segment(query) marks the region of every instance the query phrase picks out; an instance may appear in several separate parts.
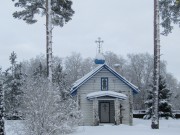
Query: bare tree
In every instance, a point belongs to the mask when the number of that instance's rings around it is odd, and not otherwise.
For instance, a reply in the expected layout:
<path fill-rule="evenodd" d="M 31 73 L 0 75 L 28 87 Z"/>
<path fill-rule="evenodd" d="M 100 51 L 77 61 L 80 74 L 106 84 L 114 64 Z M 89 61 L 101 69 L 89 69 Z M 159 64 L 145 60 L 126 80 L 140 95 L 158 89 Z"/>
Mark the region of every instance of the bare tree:
<path fill-rule="evenodd" d="M 126 73 L 125 75 L 127 79 L 137 86 L 142 91 L 137 95 L 135 96 L 134 101 L 134 109 L 145 109 L 145 105 L 144 103 L 146 99 L 147 95 L 147 90 L 149 87 L 149 85 L 151 82 L 153 74 L 153 58 L 150 54 L 144 53 L 146 54 L 128 54 L 128 65 L 126 67 Z"/>
<path fill-rule="evenodd" d="M 67 74 L 68 79 L 69 78 L 68 80 L 70 84 L 68 85 L 70 85 L 75 82 L 75 81 L 81 77 L 80 75 L 81 73 L 80 74 L 81 70 L 81 63 L 83 59 L 80 53 L 75 53 L 74 51 L 71 55 L 71 56 L 66 57 L 65 62 L 65 70 Z"/>
<path fill-rule="evenodd" d="M 178 86 L 180 86 L 176 78 L 174 78 L 174 76 L 172 74 L 168 73 L 166 75 L 166 80 L 168 80 L 167 83 L 167 88 L 171 90 L 169 91 L 172 91 L 171 102 L 172 102 L 172 106 L 174 110 L 180 110 L 180 104 L 179 106 L 180 96 L 180 87 Z"/>
<path fill-rule="evenodd" d="M 82 60 L 80 70 L 81 68 L 80 76 L 82 77 L 83 76 L 92 70 L 95 66 L 95 64 L 92 58 L 86 58 Z"/>
<path fill-rule="evenodd" d="M 122 76 L 123 75 L 125 74 L 125 70 L 126 60 L 120 55 L 118 55 L 110 51 L 104 53 L 106 64 L 107 64 L 111 67 L 112 67 L 113 69 L 115 64 L 119 64 L 119 72 Z"/>

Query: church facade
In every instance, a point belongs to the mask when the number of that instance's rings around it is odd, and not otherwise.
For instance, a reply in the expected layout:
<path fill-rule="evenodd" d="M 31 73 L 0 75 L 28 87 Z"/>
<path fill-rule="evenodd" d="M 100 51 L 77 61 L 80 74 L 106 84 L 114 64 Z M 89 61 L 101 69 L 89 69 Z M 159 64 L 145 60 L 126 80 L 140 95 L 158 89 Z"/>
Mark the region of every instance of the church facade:
<path fill-rule="evenodd" d="M 106 64 L 101 63 L 103 64 L 99 64 L 96 68 L 74 83 L 71 89 L 71 94 L 73 95 L 77 102 L 79 110 L 81 111 L 83 116 L 81 125 L 91 125 L 93 126 L 98 125 L 102 123 L 111 123 L 116 125 L 123 124 L 132 125 L 133 123 L 133 95 L 138 93 L 139 89 L 110 67 Z"/>

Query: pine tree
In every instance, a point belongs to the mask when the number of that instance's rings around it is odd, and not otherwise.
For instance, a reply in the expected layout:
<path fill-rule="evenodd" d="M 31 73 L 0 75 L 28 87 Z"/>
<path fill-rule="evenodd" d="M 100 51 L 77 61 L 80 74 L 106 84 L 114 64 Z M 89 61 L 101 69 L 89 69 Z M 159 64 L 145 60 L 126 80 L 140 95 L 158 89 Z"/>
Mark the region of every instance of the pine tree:
<path fill-rule="evenodd" d="M 180 27 L 179 23 L 180 25 L 180 1 L 178 0 L 159 0 L 160 5 L 160 9 L 161 19 L 162 20 L 161 24 L 164 29 L 162 33 L 162 34 L 167 36 L 170 32 L 171 33 L 174 27 L 173 28 L 173 24 L 178 24 Z"/>
<path fill-rule="evenodd" d="M 49 79 L 49 83 L 51 86 L 52 80 L 52 28 L 53 30 L 52 25 L 57 26 L 63 27 L 63 25 L 69 21 L 74 13 L 74 12 L 71 7 L 72 5 L 72 1 L 70 0 L 13 0 L 11 1 L 15 2 L 15 7 L 19 7 L 24 9 L 21 11 L 17 11 L 13 13 L 13 17 L 24 20 L 25 22 L 29 24 L 33 24 L 37 22 L 37 19 L 35 19 L 35 15 L 40 14 L 43 16 L 46 15 L 46 48 L 47 66 L 47 74 Z"/>
<path fill-rule="evenodd" d="M 167 120 L 169 117 L 173 117 L 172 112 L 172 107 L 170 103 L 169 104 L 171 95 L 172 94 L 168 88 L 167 88 L 165 79 L 161 76 L 160 75 L 159 83 L 160 81 L 159 88 L 159 102 L 158 106 L 159 114 L 160 117 L 165 117 Z M 145 114 L 144 119 L 148 119 L 152 118 L 153 114 L 152 112 L 153 98 L 153 85 L 151 85 L 149 91 L 148 89 L 148 94 L 147 101 L 145 103 L 147 107 L 148 107 L 146 111 L 146 116 Z"/>

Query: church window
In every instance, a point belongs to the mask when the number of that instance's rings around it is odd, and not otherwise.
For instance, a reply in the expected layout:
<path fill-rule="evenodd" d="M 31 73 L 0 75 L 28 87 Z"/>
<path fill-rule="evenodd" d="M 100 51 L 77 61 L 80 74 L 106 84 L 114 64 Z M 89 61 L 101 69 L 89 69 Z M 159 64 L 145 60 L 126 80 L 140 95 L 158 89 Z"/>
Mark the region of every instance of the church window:
<path fill-rule="evenodd" d="M 102 79 L 101 77 L 101 90 L 104 91 L 108 90 L 108 78 L 107 77 L 103 77 Z"/>

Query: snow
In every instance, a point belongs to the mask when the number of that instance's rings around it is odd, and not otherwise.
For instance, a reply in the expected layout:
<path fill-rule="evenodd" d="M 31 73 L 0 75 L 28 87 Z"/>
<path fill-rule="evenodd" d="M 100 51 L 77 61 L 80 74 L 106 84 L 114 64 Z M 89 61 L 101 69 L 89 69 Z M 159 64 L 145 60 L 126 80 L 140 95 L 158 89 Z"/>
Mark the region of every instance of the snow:
<path fill-rule="evenodd" d="M 69 134 L 70 135 L 179 135 L 180 131 L 180 118 L 179 120 L 173 119 L 166 120 L 164 119 L 160 120 L 160 129 L 151 129 L 151 120 L 135 119 L 134 120 L 134 126 L 122 125 L 117 126 L 109 124 L 103 124 L 99 126 L 82 126 L 78 127 L 77 131 L 73 133 Z M 6 135 L 25 135 L 25 133 L 23 134 L 22 129 L 23 125 L 20 121 L 6 121 Z M 21 132 L 22 134 L 20 134 Z"/>
<path fill-rule="evenodd" d="M 114 64 L 114 67 L 119 67 L 121 65 L 119 64 Z"/>
<path fill-rule="evenodd" d="M 134 126 L 130 126 L 124 125 L 115 126 L 107 124 L 105 124 L 102 126 L 97 126 L 93 127 L 91 126 L 79 127 L 77 131 L 78 132 L 76 132 L 70 135 L 179 135 L 180 129 L 180 120 L 160 120 L 160 129 L 151 129 L 150 124 L 151 126 L 151 122 L 150 120 L 134 119 Z"/>
<path fill-rule="evenodd" d="M 22 121 L 18 120 L 6 120 L 5 123 L 5 127 L 6 135 L 25 135 L 25 130 L 23 130 L 23 128 L 24 126 Z"/>
<path fill-rule="evenodd" d="M 89 99 L 96 98 L 97 97 L 108 96 L 117 98 L 122 99 L 126 99 L 127 97 L 127 96 L 121 93 L 119 93 L 112 91 L 100 91 L 96 92 L 93 92 L 88 94 L 87 97 Z"/>

